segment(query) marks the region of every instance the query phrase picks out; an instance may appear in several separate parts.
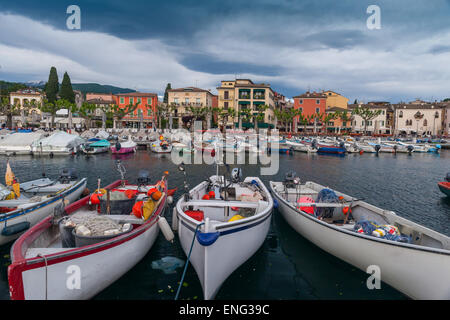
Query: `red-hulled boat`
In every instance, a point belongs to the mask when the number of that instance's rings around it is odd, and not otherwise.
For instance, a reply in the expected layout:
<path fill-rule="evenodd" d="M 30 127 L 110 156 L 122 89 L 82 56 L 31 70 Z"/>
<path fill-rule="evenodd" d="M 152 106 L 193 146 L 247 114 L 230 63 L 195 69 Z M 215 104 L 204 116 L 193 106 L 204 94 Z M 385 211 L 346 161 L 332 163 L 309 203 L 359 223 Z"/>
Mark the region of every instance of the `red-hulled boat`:
<path fill-rule="evenodd" d="M 153 203 L 152 209 L 147 209 L 148 214 L 145 220 L 145 205 L 141 217 L 124 209 L 122 214 L 97 214 L 98 217 L 107 217 L 118 223 L 128 224 L 128 230 L 119 233 L 109 237 L 99 237 L 108 239 L 78 244 L 79 239 L 92 241 L 92 237 L 78 237 L 77 226 L 71 233 L 75 239 L 75 245 L 67 245 L 67 235 L 63 230 L 68 225 L 61 224 L 61 220 L 52 215 L 48 217 L 22 235 L 14 244 L 11 249 L 11 257 L 12 263 L 8 269 L 8 276 L 10 295 L 13 300 L 37 300 L 58 299 L 70 300 L 91 298 L 110 285 L 128 271 L 142 259 L 151 248 L 158 234 L 161 226 L 165 229 L 167 223 L 162 216 L 168 201 L 168 193 L 167 184 L 163 178 L 159 184 L 132 185 L 123 180 L 117 181 L 103 189 L 107 193 L 102 196 L 100 201 L 115 190 L 133 194 L 137 198 L 133 205 L 133 213 L 138 202 L 142 198 L 157 191 L 159 199 Z M 92 205 L 94 197 L 90 195 L 66 207 L 62 219 L 73 219 L 75 213 L 96 214 L 98 210 L 104 211 L 104 202 L 97 206 Z M 107 213 L 111 213 L 112 202 L 109 198 L 106 203 Z"/>
<path fill-rule="evenodd" d="M 446 180 L 442 182 L 438 182 L 438 186 L 441 192 L 450 197 L 450 173 L 447 173 L 447 175 L 445 179 Z"/>

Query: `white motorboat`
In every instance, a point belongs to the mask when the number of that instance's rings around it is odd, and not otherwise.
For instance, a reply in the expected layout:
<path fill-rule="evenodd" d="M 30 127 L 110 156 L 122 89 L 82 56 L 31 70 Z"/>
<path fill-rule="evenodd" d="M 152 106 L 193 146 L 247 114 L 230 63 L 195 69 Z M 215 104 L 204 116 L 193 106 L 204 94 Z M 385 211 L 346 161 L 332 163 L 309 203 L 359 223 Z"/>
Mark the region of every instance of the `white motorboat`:
<path fill-rule="evenodd" d="M 88 140 L 88 143 L 86 144 L 81 145 L 81 149 L 83 153 L 90 155 L 91 154 L 96 154 L 108 152 L 110 147 L 110 142 L 106 140 L 102 139 L 95 138 Z"/>
<path fill-rule="evenodd" d="M 381 280 L 413 299 L 450 299 L 450 238 L 444 235 L 401 217 L 391 211 L 382 209 L 347 195 L 313 182 L 300 183 L 298 178 L 292 178 L 295 174 L 290 174 L 284 182 L 270 182 L 270 189 L 278 205 L 279 210 L 286 221 L 301 235 L 327 252 L 366 272 L 369 266 L 376 265 L 381 271 Z"/>
<path fill-rule="evenodd" d="M 201 183 L 186 193 L 177 203 L 173 218 L 183 250 L 196 271 L 202 287 L 205 300 L 214 299 L 222 284 L 228 277 L 235 270 L 255 253 L 264 241 L 269 230 L 273 205 L 273 200 L 270 194 L 260 179 L 256 177 L 248 177 L 242 181 L 240 170 L 236 168 L 233 172 L 231 181 L 227 180 L 222 176 L 216 175 Z"/>
<path fill-rule="evenodd" d="M 311 144 L 303 143 L 296 141 L 286 140 L 286 143 L 287 145 L 292 147 L 295 151 L 302 152 L 313 153 L 317 152 L 317 148 L 314 148 Z"/>

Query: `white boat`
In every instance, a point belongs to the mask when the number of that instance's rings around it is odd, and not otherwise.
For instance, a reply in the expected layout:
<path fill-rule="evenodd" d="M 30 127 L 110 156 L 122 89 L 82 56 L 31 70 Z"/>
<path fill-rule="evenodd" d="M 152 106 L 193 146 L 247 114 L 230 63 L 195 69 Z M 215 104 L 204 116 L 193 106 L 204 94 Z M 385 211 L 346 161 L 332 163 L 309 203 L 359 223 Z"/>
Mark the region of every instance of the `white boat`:
<path fill-rule="evenodd" d="M 286 144 L 289 146 L 290 146 L 296 151 L 300 152 L 315 153 L 317 152 L 317 148 L 314 148 L 311 144 L 303 143 L 296 141 L 286 140 Z"/>
<path fill-rule="evenodd" d="M 109 141 L 102 139 L 94 138 L 89 140 L 86 144 L 81 145 L 81 148 L 82 152 L 89 155 L 94 154 L 105 153 L 109 151 L 110 146 L 110 142 Z"/>
<path fill-rule="evenodd" d="M 10 191 L 4 186 L 0 185 L 1 200 L 0 201 L 0 246 L 17 238 L 25 231 L 52 213 L 56 207 L 65 201 L 72 202 L 79 199 L 86 187 L 87 182 L 87 178 L 79 179 L 70 171 L 65 171 L 58 180 L 52 180 L 48 178 L 43 178 L 31 181 L 20 183 L 20 198 L 9 200 L 4 199 Z"/>
<path fill-rule="evenodd" d="M 368 267 L 374 265 L 380 268 L 381 274 L 381 280 L 413 299 L 450 299 L 450 238 L 444 235 L 401 217 L 390 211 L 379 208 L 365 202 L 313 182 L 307 182 L 300 185 L 298 177 L 296 181 L 288 178 L 285 182 L 270 182 L 270 189 L 277 202 L 279 210 L 286 221 L 301 235 L 327 252 L 366 272 Z M 333 203 L 320 201 L 320 193 L 325 194 L 324 189 L 332 190 L 339 201 Z"/>
<path fill-rule="evenodd" d="M 196 186 L 178 201 L 174 213 L 175 222 L 182 248 L 195 269 L 201 284 L 205 300 L 214 299 L 222 284 L 228 277 L 235 270 L 255 253 L 265 240 L 270 226 L 273 204 L 273 200 L 270 194 L 260 179 L 256 177 L 247 177 L 244 181 L 240 181 L 240 171 L 233 169 L 233 181 L 225 181 L 224 177 L 216 175 Z M 206 195 L 210 196 L 210 200 L 204 200 Z"/>
<path fill-rule="evenodd" d="M 48 137 L 33 142 L 32 146 L 32 150 L 34 154 L 47 154 L 51 156 L 56 155 L 67 155 L 72 154 L 77 152 L 79 147 L 85 142 L 80 136 L 67 133 L 63 131 L 58 131 Z"/>
<path fill-rule="evenodd" d="M 149 251 L 156 239 L 160 229 L 160 225 L 164 225 L 162 216 L 167 203 L 167 182 L 161 186 L 162 195 L 154 204 L 146 219 L 130 215 L 130 211 L 124 210 L 117 214 L 97 214 L 97 205 L 91 205 L 92 198 L 88 196 L 65 208 L 64 212 L 65 216 L 61 218 L 50 216 L 22 235 L 14 244 L 11 249 L 11 264 L 8 270 L 8 279 L 11 298 L 15 300 L 64 300 L 87 299 L 91 298 L 110 285 L 137 264 Z M 123 193 L 130 192 L 134 194 L 130 199 L 121 201 L 130 201 L 133 207 L 135 202 L 147 196 L 147 192 L 156 185 L 133 185 L 125 184 L 123 180 L 119 180 L 105 188 L 111 191 L 111 197 L 114 192 Z M 94 221 L 111 224 L 118 229 L 108 229 L 102 232 L 102 236 L 95 236 L 79 235 L 84 223 L 90 234 Z M 114 210 L 112 199 L 110 205 L 106 202 L 106 209 Z M 79 278 L 74 278 L 74 272 L 78 272 Z M 68 221 L 76 226 L 68 226 Z M 170 227 L 165 223 L 166 228 L 170 231 Z M 118 205 L 120 210 L 124 205 Z M 82 221 L 89 219 L 90 223 Z M 101 204 L 102 211 L 105 207 Z"/>
<path fill-rule="evenodd" d="M 168 143 L 166 140 L 160 141 L 157 140 L 157 141 L 152 142 L 150 147 L 152 152 L 157 153 L 171 153 L 173 148 L 172 144 Z"/>
<path fill-rule="evenodd" d="M 0 154 L 15 155 L 28 154 L 32 154 L 32 144 L 36 141 L 40 140 L 44 137 L 44 133 L 40 132 L 35 132 L 23 133 L 15 133 L 5 136 L 5 138 L 0 141 Z"/>

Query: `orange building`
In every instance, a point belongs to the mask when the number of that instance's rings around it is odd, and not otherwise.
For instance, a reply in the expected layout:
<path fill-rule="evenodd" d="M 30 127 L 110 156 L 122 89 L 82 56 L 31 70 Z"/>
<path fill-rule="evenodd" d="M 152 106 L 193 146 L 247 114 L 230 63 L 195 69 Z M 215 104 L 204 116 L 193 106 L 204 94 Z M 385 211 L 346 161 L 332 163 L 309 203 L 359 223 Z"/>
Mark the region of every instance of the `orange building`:
<path fill-rule="evenodd" d="M 135 105 L 137 102 L 138 106 L 137 109 L 133 112 L 125 116 L 122 120 L 122 127 L 128 127 L 139 128 L 141 121 L 145 128 L 152 128 L 153 123 L 157 124 L 156 113 L 156 109 L 158 101 L 158 96 L 154 93 L 149 93 L 133 92 L 131 93 L 127 93 L 117 94 L 113 95 L 115 102 L 119 108 L 125 108 L 129 105 Z"/>

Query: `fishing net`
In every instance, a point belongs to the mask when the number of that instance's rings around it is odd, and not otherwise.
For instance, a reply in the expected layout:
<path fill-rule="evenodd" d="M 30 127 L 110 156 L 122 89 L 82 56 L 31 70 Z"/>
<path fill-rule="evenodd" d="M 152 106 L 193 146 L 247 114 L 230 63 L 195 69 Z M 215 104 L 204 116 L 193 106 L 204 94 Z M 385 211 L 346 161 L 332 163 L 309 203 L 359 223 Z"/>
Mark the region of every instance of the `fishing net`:
<path fill-rule="evenodd" d="M 66 225 L 70 224 L 75 227 L 82 226 L 86 227 L 90 232 L 90 236 L 101 236 L 105 234 L 105 231 L 112 230 L 121 230 L 122 226 L 106 216 L 99 215 L 90 213 L 76 213 L 70 217 L 66 223 Z"/>
<path fill-rule="evenodd" d="M 339 199 L 335 192 L 334 191 L 330 189 L 324 188 L 318 194 L 316 201 L 318 203 L 339 203 Z M 333 208 L 316 207 L 314 211 L 315 216 L 325 218 L 332 218 L 333 216 L 334 208 Z"/>

